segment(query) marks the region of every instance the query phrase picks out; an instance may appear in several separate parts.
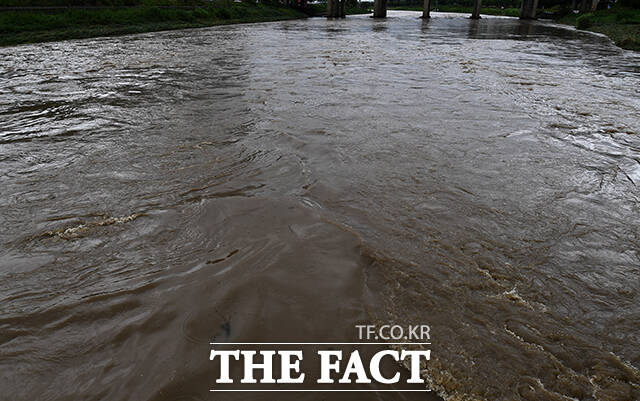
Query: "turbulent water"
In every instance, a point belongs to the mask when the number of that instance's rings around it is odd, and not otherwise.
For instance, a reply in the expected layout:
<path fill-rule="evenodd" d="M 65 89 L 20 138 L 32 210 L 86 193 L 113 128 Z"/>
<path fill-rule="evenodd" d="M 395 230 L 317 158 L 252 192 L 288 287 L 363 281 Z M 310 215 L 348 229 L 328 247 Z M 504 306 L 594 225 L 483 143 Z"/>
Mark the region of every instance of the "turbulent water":
<path fill-rule="evenodd" d="M 437 14 L 425 22 L 416 13 L 398 12 L 383 21 L 362 16 L 333 21 L 322 19 L 235 26 L 0 48 L 0 398 L 10 400 L 130 400 L 247 399 L 246 395 L 213 396 L 208 392 L 213 383 L 209 341 L 347 341 L 355 339 L 355 323 L 430 324 L 433 356 L 423 373 L 433 389 L 447 400 L 639 400 L 640 392 L 640 55 L 614 47 L 606 38 L 545 23 L 495 17 L 473 21 L 458 15 Z M 404 399 L 401 393 L 356 393 L 345 400 Z M 324 393 L 285 394 L 277 399 L 338 399 Z M 267 393 L 249 399 L 275 399 Z"/>

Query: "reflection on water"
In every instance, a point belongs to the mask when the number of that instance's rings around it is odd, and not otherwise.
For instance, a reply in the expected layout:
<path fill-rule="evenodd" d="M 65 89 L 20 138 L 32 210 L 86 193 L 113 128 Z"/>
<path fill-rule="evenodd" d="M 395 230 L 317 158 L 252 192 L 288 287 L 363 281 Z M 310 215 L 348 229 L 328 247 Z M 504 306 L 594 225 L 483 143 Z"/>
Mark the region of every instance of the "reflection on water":
<path fill-rule="evenodd" d="M 490 17 L 477 21 L 437 13 L 427 22 L 414 13 L 396 12 L 385 21 L 357 17 L 232 26 L 4 48 L 0 68 L 0 226 L 0 341 L 1 389 L 7 399 L 134 399 L 139 400 L 208 399 L 213 377 L 208 357 L 209 341 L 351 341 L 356 334 L 353 325 L 376 321 L 404 324 L 430 324 L 433 336 L 432 361 L 424 372 L 434 389 L 448 399 L 519 400 L 635 400 L 640 398 L 638 186 L 640 182 L 640 56 L 614 47 L 606 38 L 548 24 Z M 320 399 L 320 394 L 309 393 L 289 398 Z M 359 399 L 378 399 L 375 393 L 362 393 Z"/>

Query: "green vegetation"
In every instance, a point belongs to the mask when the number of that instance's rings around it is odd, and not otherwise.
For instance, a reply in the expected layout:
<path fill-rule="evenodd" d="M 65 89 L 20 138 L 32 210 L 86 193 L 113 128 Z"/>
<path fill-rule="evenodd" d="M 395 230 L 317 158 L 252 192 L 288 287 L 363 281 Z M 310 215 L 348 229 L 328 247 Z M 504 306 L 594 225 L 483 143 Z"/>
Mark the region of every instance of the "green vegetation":
<path fill-rule="evenodd" d="M 167 6 L 171 7 L 190 6 L 199 6 L 210 5 L 211 1 L 201 0 L 0 0 L 0 7 L 120 7 L 143 6 Z"/>
<path fill-rule="evenodd" d="M 575 26 L 579 29 L 587 30 L 605 34 L 615 42 L 615 44 L 623 48 L 640 51 L 640 9 L 635 9 L 623 7 L 615 7 L 608 10 L 597 10 L 591 13 L 583 14 L 569 14 L 564 16 L 557 21 L 559 22 Z"/>
<path fill-rule="evenodd" d="M 481 14 L 489 15 L 508 16 L 512 16 L 516 17 L 520 15 L 520 8 L 503 8 L 487 7 L 485 8 L 481 8 Z M 472 13 L 472 6 L 445 5 L 442 5 L 438 7 L 437 11 L 441 12 L 464 13 Z M 423 11 L 423 6 L 395 6 L 388 9 L 416 11 Z M 431 11 L 436 11 L 432 4 Z"/>
<path fill-rule="evenodd" d="M 363 3 L 347 2 L 345 9 L 345 14 L 350 15 L 363 14 L 372 13 L 373 3 L 361 2 Z M 304 10 L 308 14 L 311 16 L 319 16 L 326 15 L 327 7 L 326 3 L 318 3 L 316 4 L 308 4 Z"/>
<path fill-rule="evenodd" d="M 0 11 L 0 45 L 4 46 L 17 44 L 103 36 L 109 36 L 154 31 L 200 27 L 234 23 L 271 21 L 307 17 L 301 11 L 274 5 L 254 4 L 230 2 L 182 8 L 164 8 L 157 5 L 159 0 L 140 0 L 153 5 L 143 5 L 125 8 L 69 9 L 56 12 L 28 11 Z M 110 0 L 115 3 L 123 3 L 137 0 Z M 14 0 L 0 0 L 5 4 Z M 59 0 L 46 0 L 52 3 Z"/>

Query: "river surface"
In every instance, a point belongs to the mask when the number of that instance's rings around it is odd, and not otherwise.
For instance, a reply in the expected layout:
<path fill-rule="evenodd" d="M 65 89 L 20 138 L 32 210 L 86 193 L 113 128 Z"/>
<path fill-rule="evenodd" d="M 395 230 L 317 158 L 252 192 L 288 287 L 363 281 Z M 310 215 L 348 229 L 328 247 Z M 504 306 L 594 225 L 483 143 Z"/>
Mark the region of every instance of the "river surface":
<path fill-rule="evenodd" d="M 640 400 L 640 54 L 617 49 L 607 38 L 546 23 L 487 17 L 475 22 L 459 15 L 435 13 L 429 22 L 410 12 L 393 12 L 383 21 L 360 16 L 334 21 L 318 19 L 200 29 L 1 48 L 0 61 L 0 398 L 8 400 L 142 400 L 275 399 L 268 393 L 214 395 L 209 341 L 353 341 L 356 323 L 427 324 L 431 326 L 432 359 L 422 371 L 434 393 L 353 393 L 348 400 L 435 399 L 436 393 L 448 400 Z M 325 393 L 279 394 L 277 399 L 339 399 Z"/>

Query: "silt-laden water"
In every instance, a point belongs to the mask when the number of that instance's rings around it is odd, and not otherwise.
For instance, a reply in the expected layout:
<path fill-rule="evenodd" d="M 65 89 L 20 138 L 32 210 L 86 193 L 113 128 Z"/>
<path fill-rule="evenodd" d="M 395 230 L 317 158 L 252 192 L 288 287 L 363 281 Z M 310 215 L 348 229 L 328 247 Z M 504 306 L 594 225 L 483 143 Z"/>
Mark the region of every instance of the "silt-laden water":
<path fill-rule="evenodd" d="M 429 21 L 420 20 L 417 13 L 398 12 L 381 21 L 362 16 L 333 21 L 319 19 L 221 27 L 0 48 L 0 398 L 10 400 L 164 400 L 247 399 L 247 394 L 209 394 L 214 382 L 209 341 L 354 341 L 356 323 L 429 324 L 432 336 L 432 359 L 423 373 L 433 389 L 448 400 L 640 400 L 640 138 L 640 55 L 614 47 L 606 38 L 545 23 L 497 17 L 473 21 L 458 15 L 437 14 Z M 429 399 L 421 393 L 351 393 L 342 399 Z M 336 393 L 283 394 L 279 399 L 339 399 Z M 274 399 L 270 393 L 254 394 L 249 399 Z"/>

